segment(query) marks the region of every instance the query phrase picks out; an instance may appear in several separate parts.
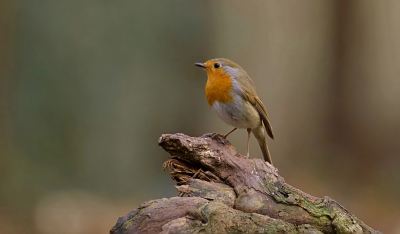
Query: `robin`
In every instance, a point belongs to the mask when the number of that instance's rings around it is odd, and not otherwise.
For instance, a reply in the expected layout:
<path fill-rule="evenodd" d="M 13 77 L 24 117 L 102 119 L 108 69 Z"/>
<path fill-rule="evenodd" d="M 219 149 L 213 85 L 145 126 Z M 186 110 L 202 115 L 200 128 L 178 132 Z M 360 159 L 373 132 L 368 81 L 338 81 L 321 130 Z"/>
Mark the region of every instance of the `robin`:
<path fill-rule="evenodd" d="M 212 110 L 226 123 L 234 127 L 232 131 L 228 132 L 224 137 L 225 138 L 238 128 L 247 129 L 248 134 L 247 143 L 247 157 L 249 157 L 249 151 L 250 133 L 252 132 L 258 141 L 265 160 L 272 164 L 271 157 L 267 145 L 265 131 L 273 140 L 272 128 L 265 108 L 255 89 L 254 84 L 247 73 L 237 64 L 225 58 L 215 58 L 202 63 L 195 63 L 196 66 L 203 68 L 207 71 L 208 78 L 205 88 L 206 99 Z"/>

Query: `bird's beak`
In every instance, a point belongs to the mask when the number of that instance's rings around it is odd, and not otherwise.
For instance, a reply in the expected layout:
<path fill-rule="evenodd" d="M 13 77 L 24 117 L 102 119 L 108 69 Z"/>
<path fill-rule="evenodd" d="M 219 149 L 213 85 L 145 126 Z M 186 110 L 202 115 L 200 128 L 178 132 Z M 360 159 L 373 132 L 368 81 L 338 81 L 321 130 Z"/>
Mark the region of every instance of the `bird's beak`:
<path fill-rule="evenodd" d="M 205 64 L 203 63 L 195 63 L 195 65 L 202 68 L 206 68 Z"/>

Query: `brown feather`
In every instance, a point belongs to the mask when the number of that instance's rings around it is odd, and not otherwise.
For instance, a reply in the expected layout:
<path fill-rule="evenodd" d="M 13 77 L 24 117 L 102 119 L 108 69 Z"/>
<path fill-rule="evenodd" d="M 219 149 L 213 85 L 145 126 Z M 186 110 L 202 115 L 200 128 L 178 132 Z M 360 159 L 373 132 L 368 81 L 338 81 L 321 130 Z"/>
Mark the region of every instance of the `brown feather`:
<path fill-rule="evenodd" d="M 257 111 L 258 111 L 263 122 L 267 132 L 269 136 L 273 139 L 274 139 L 274 137 L 272 131 L 272 127 L 270 124 L 269 118 L 264 105 L 259 97 L 255 97 L 256 105 L 254 105 Z"/>
<path fill-rule="evenodd" d="M 252 82 L 249 78 L 247 74 L 246 73 L 246 78 L 243 82 L 242 80 L 244 79 L 237 80 L 241 85 L 241 89 L 243 98 L 253 105 L 259 114 L 261 119 L 270 138 L 274 139 L 272 129 L 266 109 L 261 100 L 258 96 L 249 95 L 251 94 L 249 93 L 253 93 L 257 94 Z M 243 83 L 251 83 L 251 85 L 243 85 Z M 246 89 L 245 91 L 243 87 L 250 87 Z"/>

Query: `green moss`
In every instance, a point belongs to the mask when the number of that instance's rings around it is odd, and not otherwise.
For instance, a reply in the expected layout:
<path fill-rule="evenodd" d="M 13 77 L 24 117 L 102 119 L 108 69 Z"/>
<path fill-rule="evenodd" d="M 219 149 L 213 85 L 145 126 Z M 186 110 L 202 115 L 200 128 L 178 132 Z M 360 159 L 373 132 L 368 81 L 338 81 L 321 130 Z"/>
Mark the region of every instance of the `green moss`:
<path fill-rule="evenodd" d="M 130 220 L 125 222 L 124 226 L 125 225 L 124 229 L 125 227 L 125 230 L 128 230 L 131 225 L 133 224 L 134 220 L 132 219 Z"/>
<path fill-rule="evenodd" d="M 124 223 L 124 228 L 126 232 L 132 224 L 135 222 L 136 218 L 137 217 L 143 213 L 146 209 L 147 208 L 153 204 L 155 202 L 152 202 L 147 205 L 148 206 L 143 207 L 139 210 L 137 214 L 136 214 L 129 220 Z"/>

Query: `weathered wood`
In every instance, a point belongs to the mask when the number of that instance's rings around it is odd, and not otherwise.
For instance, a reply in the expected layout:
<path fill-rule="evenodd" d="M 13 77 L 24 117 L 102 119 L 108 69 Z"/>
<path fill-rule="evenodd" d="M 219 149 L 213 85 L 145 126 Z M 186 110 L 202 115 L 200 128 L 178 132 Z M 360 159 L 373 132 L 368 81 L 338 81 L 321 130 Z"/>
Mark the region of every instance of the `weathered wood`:
<path fill-rule="evenodd" d="M 225 139 L 217 134 L 209 134 L 199 137 L 192 137 L 182 134 L 163 134 L 159 140 L 159 145 L 171 155 L 170 159 L 164 163 L 164 168 L 169 168 L 171 176 L 177 183 L 176 187 L 180 196 L 189 196 L 157 200 L 146 202 L 137 209 L 120 218 L 110 233 L 260 233 L 379 233 L 363 223 L 339 204 L 328 197 L 320 198 L 311 196 L 285 183 L 284 179 L 279 175 L 276 168 L 260 159 L 248 159 L 237 153 L 236 149 Z"/>

